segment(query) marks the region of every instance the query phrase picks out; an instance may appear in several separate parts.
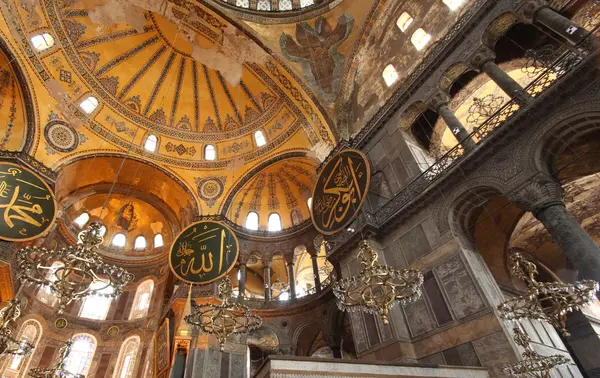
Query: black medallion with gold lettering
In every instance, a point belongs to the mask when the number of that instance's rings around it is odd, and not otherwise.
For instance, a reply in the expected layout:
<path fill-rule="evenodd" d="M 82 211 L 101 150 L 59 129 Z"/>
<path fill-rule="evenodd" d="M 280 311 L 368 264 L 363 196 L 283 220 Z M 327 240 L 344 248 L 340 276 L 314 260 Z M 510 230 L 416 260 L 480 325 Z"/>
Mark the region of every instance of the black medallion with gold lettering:
<path fill-rule="evenodd" d="M 48 231 L 54 222 L 56 215 L 56 206 L 53 192 L 42 178 L 30 170 L 10 162 L 0 161 L 0 239 L 10 241 L 26 241 L 36 238 Z"/>
<path fill-rule="evenodd" d="M 334 234 L 348 226 L 358 214 L 368 191 L 370 180 L 370 165 L 365 155 L 360 151 L 352 149 L 345 149 L 337 154 L 324 166 L 317 179 L 312 196 L 311 218 L 316 229 L 323 234 L 328 235 Z"/>
<path fill-rule="evenodd" d="M 188 283 L 205 284 L 216 280 L 226 275 L 233 267 L 238 258 L 239 250 L 238 240 L 234 232 L 223 223 L 215 221 L 201 221 L 191 225 L 178 235 L 172 246 L 169 259 L 169 265 L 175 276 Z"/>

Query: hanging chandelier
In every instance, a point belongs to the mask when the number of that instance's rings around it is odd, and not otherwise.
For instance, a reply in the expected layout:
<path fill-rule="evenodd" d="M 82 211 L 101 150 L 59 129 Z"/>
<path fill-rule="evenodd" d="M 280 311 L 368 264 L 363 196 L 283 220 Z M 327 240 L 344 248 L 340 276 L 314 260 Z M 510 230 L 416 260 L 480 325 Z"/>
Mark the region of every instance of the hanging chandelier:
<path fill-rule="evenodd" d="M 280 280 L 279 276 L 276 281 L 274 281 L 271 285 L 271 289 L 277 291 L 281 293 L 290 291 L 289 290 L 289 284 Z"/>
<path fill-rule="evenodd" d="M 511 262 L 511 273 L 525 283 L 527 290 L 523 295 L 507 300 L 499 305 L 498 309 L 503 317 L 508 320 L 515 320 L 525 318 L 545 321 L 561 331 L 562 336 L 569 336 L 566 327 L 566 321 L 567 313 L 577 310 L 593 301 L 598 290 L 598 282 L 591 280 L 584 280 L 573 283 L 551 282 L 538 282 L 535 277 L 538 273 L 536 265 L 518 253 L 514 253 L 510 258 Z"/>
<path fill-rule="evenodd" d="M 388 316 L 390 308 L 398 302 L 405 304 L 417 300 L 421 295 L 421 287 L 423 283 L 423 275 L 417 270 L 398 269 L 385 265 L 379 265 L 377 252 L 372 248 L 366 240 L 361 240 L 358 255 L 363 269 L 358 275 L 350 278 L 343 278 L 332 285 L 339 309 L 347 311 L 354 311 L 358 309 L 374 314 L 378 313 L 385 325 L 389 323 Z"/>
<path fill-rule="evenodd" d="M 231 334 L 246 334 L 251 331 L 259 328 L 262 324 L 262 319 L 258 316 L 251 314 L 248 307 L 237 302 L 233 296 L 233 289 L 229 277 L 225 277 L 219 284 L 218 289 L 218 297 L 222 301 L 219 305 L 211 304 L 199 305 L 192 301 L 192 313 L 184 318 L 187 324 L 198 327 L 201 332 L 214 335 L 217 339 L 220 345 L 220 350 L 224 351 L 224 345 Z"/>
<path fill-rule="evenodd" d="M 518 378 L 549 378 L 552 369 L 562 365 L 573 364 L 569 359 L 562 355 L 543 356 L 534 351 L 531 346 L 529 336 L 521 330 L 520 326 L 515 326 L 513 329 L 515 343 L 526 350 L 522 353 L 523 360 L 517 362 L 512 364 L 505 365 L 501 368 L 505 374 Z"/>
<path fill-rule="evenodd" d="M 30 354 L 34 346 L 25 340 L 17 340 L 11 336 L 12 331 L 9 327 L 10 323 L 15 321 L 21 316 L 21 307 L 20 302 L 14 299 L 10 299 L 7 306 L 0 310 L 0 355 L 21 355 L 21 356 Z"/>
<path fill-rule="evenodd" d="M 79 241 L 76 247 L 71 246 L 57 250 L 48 250 L 41 248 L 29 246 L 21 249 L 17 252 L 17 261 L 19 272 L 19 279 L 30 284 L 36 284 L 49 289 L 54 294 L 58 301 L 58 314 L 62 314 L 66 306 L 72 302 L 93 295 L 116 298 L 122 294 L 122 288 L 134 279 L 134 275 L 121 268 L 104 262 L 102 257 L 97 251 L 103 240 L 100 223 L 92 222 L 87 229 L 80 232 L 78 236 Z"/>
<path fill-rule="evenodd" d="M 59 351 L 58 361 L 53 367 L 49 368 L 43 368 L 39 367 L 30 369 L 28 375 L 33 378 L 83 378 L 86 376 L 79 374 L 75 374 L 70 372 L 66 370 L 66 362 L 69 356 L 72 347 L 73 341 L 69 340 Z"/>

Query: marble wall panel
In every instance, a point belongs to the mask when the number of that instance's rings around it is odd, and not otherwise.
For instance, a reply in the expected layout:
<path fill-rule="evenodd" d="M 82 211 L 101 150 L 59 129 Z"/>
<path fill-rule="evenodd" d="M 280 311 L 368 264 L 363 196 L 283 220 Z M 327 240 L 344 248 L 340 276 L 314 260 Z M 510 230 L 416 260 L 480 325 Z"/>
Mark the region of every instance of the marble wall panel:
<path fill-rule="evenodd" d="M 485 304 L 473 280 L 460 257 L 457 255 L 434 269 L 448 297 L 450 305 L 454 313 L 456 319 L 460 319 L 485 308 Z"/>
<path fill-rule="evenodd" d="M 402 251 L 399 240 L 395 240 L 384 248 L 384 254 L 387 265 L 389 265 L 395 268 L 404 268 L 407 264 L 406 260 Z"/>
<path fill-rule="evenodd" d="M 400 238 L 400 244 L 407 260 L 409 264 L 418 259 L 424 256 L 430 252 L 431 248 L 426 236 L 424 232 L 421 223 L 413 228 L 401 237 Z"/>
<path fill-rule="evenodd" d="M 472 342 L 474 348 L 481 362 L 482 366 L 487 367 L 490 371 L 492 376 L 506 377 L 502 372 L 500 366 L 504 364 L 518 361 L 516 355 L 509 341 L 503 331 L 499 331 L 473 341 Z"/>
<path fill-rule="evenodd" d="M 352 332 L 354 340 L 356 350 L 359 354 L 364 351 L 368 348 L 367 340 L 367 336 L 363 326 L 362 317 L 360 313 L 356 312 L 350 312 L 349 314 L 352 328 Z"/>
<path fill-rule="evenodd" d="M 435 328 L 437 325 L 430 314 L 424 299 L 420 298 L 419 300 L 404 306 L 404 310 L 409 328 L 412 336 L 414 337 L 427 332 Z"/>

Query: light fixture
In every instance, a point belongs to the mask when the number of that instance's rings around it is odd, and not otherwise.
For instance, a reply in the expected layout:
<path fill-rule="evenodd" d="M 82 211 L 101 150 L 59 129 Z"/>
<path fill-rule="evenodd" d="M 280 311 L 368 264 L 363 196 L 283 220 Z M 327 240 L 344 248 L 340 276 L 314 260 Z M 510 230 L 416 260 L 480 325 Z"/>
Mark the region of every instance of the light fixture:
<path fill-rule="evenodd" d="M 417 300 L 421 295 L 421 287 L 423 283 L 423 275 L 417 270 L 398 269 L 385 265 L 379 265 L 377 252 L 372 248 L 366 240 L 361 240 L 359 248 L 358 257 L 364 269 L 356 276 L 339 280 L 332 285 L 333 291 L 337 299 L 338 306 L 341 310 L 350 311 L 360 309 L 369 313 L 378 313 L 384 324 L 389 324 L 388 313 L 392 306 L 398 302 L 405 304 Z"/>
<path fill-rule="evenodd" d="M 0 310 L 0 355 L 19 355 L 21 356 L 30 354 L 34 346 L 25 340 L 17 340 L 11 336 L 12 331 L 9 327 L 10 323 L 15 321 L 21 316 L 21 307 L 20 302 L 14 299 L 10 299 L 7 306 Z"/>
<path fill-rule="evenodd" d="M 513 328 L 515 343 L 526 350 L 522 353 L 523 360 L 517 362 L 512 364 L 504 365 L 502 369 L 504 373 L 513 377 L 522 378 L 550 378 L 550 370 L 560 365 L 573 364 L 569 359 L 562 355 L 543 356 L 534 351 L 530 345 L 530 339 L 527 334 L 523 332 L 519 326 Z"/>
<path fill-rule="evenodd" d="M 97 250 L 102 243 L 101 226 L 98 222 L 92 222 L 87 229 L 80 232 L 78 236 L 79 241 L 76 247 L 70 246 L 56 250 L 49 250 L 30 245 L 17 251 L 17 261 L 20 280 L 32 284 L 41 285 L 49 288 L 58 301 L 58 314 L 62 314 L 66 308 L 71 302 L 85 298 L 91 295 L 98 295 L 113 298 L 119 297 L 123 292 L 122 288 L 134 279 L 134 275 L 121 268 L 104 262 Z M 56 262 L 61 265 L 53 264 Z"/>
<path fill-rule="evenodd" d="M 525 283 L 527 290 L 523 295 L 507 300 L 497 307 L 504 319 L 513 320 L 525 318 L 545 321 L 561 331 L 563 336 L 570 336 L 565 327 L 567 312 L 577 311 L 581 307 L 590 303 L 595 299 L 595 294 L 598 289 L 598 282 L 591 280 L 584 280 L 573 283 L 551 282 L 546 283 L 538 282 L 535 277 L 538 273 L 536 265 L 525 258 L 519 253 L 515 253 L 510 257 L 511 263 L 511 273 Z"/>
<path fill-rule="evenodd" d="M 224 351 L 224 345 L 231 334 L 246 334 L 251 331 L 259 328 L 262 324 L 262 319 L 255 315 L 251 314 L 248 307 L 237 302 L 233 296 L 233 289 L 229 277 L 225 277 L 219 284 L 218 289 L 218 297 L 222 302 L 219 304 L 207 304 L 199 305 L 192 301 L 192 313 L 184 318 L 187 324 L 198 327 L 201 332 L 214 335 L 217 339 L 220 345 L 220 350 Z"/>
<path fill-rule="evenodd" d="M 75 374 L 70 372 L 66 370 L 66 363 L 70 353 L 73 342 L 74 341 L 70 340 L 59 350 L 58 361 L 54 366 L 50 368 L 46 368 L 38 367 L 30 369 L 28 375 L 33 378 L 83 378 L 86 376 L 79 374 Z"/>
<path fill-rule="evenodd" d="M 289 288 L 289 284 L 286 282 L 281 281 L 279 277 L 278 277 L 276 281 L 274 281 L 271 285 L 271 289 L 279 292 L 280 293 L 288 292 Z"/>

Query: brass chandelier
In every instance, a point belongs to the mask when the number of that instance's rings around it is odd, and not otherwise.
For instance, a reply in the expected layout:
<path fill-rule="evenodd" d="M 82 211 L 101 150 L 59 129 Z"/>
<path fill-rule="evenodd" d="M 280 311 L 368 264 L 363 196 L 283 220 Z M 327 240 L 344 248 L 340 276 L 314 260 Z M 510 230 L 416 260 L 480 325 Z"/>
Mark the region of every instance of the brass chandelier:
<path fill-rule="evenodd" d="M 229 277 L 225 277 L 219 284 L 218 289 L 218 297 L 222 302 L 219 304 L 209 304 L 199 305 L 192 301 L 192 313 L 184 318 L 187 324 L 198 327 L 201 332 L 214 335 L 217 339 L 220 345 L 220 350 L 224 351 L 224 345 L 231 334 L 246 334 L 251 331 L 259 328 L 262 324 L 262 319 L 258 316 L 251 314 L 248 307 L 239 303 L 234 299 L 232 286 Z"/>
<path fill-rule="evenodd" d="M 57 250 L 49 250 L 30 246 L 20 249 L 17 253 L 17 261 L 19 272 L 19 279 L 30 284 L 35 284 L 49 288 L 58 300 L 58 314 L 62 313 L 71 302 L 93 295 L 116 298 L 122 294 L 122 288 L 134 279 L 134 275 L 121 268 L 104 262 L 102 257 L 97 251 L 103 240 L 100 223 L 92 222 L 87 229 L 80 232 L 78 236 L 79 241 L 76 247 L 71 246 Z"/>
<path fill-rule="evenodd" d="M 498 309 L 503 317 L 508 320 L 515 320 L 525 318 L 545 321 L 561 331 L 562 336 L 570 336 L 565 327 L 567 313 L 577 310 L 593 301 L 598 290 L 598 282 L 591 280 L 584 280 L 573 283 L 551 282 L 546 283 L 538 282 L 535 277 L 538 273 L 536 265 L 525 258 L 519 253 L 514 253 L 511 257 L 511 273 L 525 283 L 527 290 L 523 295 L 507 300 L 499 305 Z"/>
<path fill-rule="evenodd" d="M 388 316 L 390 308 L 398 302 L 405 304 L 417 300 L 421 295 L 421 287 L 423 283 L 423 276 L 419 270 L 398 269 L 385 265 L 379 265 L 377 253 L 365 239 L 360 242 L 358 255 L 363 269 L 358 275 L 350 278 L 343 278 L 332 285 L 339 309 L 347 311 L 353 311 L 360 309 L 369 313 L 378 313 L 385 325 L 389 323 Z"/>
<path fill-rule="evenodd" d="M 86 376 L 79 374 L 75 374 L 70 372 L 66 370 L 66 362 L 69 356 L 72 347 L 73 341 L 69 340 L 59 351 L 58 361 L 53 367 L 49 368 L 43 368 L 39 367 L 30 369 L 28 375 L 33 378 L 83 378 Z"/>
<path fill-rule="evenodd" d="M 518 326 L 513 327 L 514 339 L 517 344 L 525 349 L 522 355 L 524 359 L 512 364 L 505 365 L 501 368 L 505 374 L 518 378 L 549 378 L 552 369 L 561 365 L 573 364 L 568 358 L 562 355 L 543 356 L 534 351 L 531 346 L 529 336 Z"/>
<path fill-rule="evenodd" d="M 32 344 L 25 340 L 17 340 L 11 336 L 12 331 L 9 327 L 10 323 L 15 321 L 21 316 L 21 307 L 20 302 L 14 299 L 11 299 L 6 307 L 0 310 L 0 355 L 21 355 L 21 356 L 30 354 L 33 348 Z"/>

